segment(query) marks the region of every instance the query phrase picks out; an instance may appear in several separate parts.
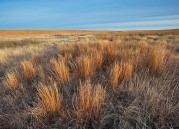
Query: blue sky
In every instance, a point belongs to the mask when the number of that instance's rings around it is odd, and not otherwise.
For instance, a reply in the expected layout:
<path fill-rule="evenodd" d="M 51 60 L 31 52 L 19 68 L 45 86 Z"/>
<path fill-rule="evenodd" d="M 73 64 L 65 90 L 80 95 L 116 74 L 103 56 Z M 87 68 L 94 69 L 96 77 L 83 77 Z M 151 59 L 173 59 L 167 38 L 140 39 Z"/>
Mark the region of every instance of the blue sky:
<path fill-rule="evenodd" d="M 78 29 L 87 30 L 126 30 L 163 29 L 172 29 L 179 28 L 179 0 L 0 0 L 0 29 L 55 29 L 80 30 Z"/>

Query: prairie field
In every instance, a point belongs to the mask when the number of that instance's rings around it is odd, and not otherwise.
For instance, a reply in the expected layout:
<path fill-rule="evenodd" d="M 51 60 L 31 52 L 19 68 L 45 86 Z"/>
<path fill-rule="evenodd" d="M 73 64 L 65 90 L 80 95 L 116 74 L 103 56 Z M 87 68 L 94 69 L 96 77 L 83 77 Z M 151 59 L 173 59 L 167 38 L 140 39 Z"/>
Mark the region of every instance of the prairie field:
<path fill-rule="evenodd" d="M 144 31 L 63 31 L 54 30 L 22 31 L 0 31 L 0 129 L 67 129 L 65 128 L 74 129 L 175 129 L 179 128 L 179 34 L 179 30 Z"/>

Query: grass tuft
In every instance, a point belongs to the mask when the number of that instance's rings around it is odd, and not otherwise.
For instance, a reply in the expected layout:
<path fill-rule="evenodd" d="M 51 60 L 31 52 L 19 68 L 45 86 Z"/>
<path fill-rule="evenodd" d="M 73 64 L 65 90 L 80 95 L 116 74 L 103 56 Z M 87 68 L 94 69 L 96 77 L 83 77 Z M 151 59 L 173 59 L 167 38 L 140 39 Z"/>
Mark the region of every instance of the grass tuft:
<path fill-rule="evenodd" d="M 93 60 L 92 56 L 86 55 L 85 56 L 81 56 L 77 58 L 77 69 L 79 77 L 83 79 L 86 79 L 93 75 L 95 71 L 95 67 L 96 68 L 94 64 L 94 58 Z"/>
<path fill-rule="evenodd" d="M 103 53 L 99 51 L 95 50 L 97 51 L 93 51 L 95 52 L 93 56 L 94 56 L 94 59 L 97 70 L 100 70 L 103 64 L 104 59 L 103 58 Z"/>
<path fill-rule="evenodd" d="M 119 82 L 120 81 L 122 80 L 123 76 L 123 72 L 121 64 L 117 62 L 115 62 L 111 69 L 110 74 L 110 80 L 109 81 L 114 91 L 114 89 L 115 89 Z"/>
<path fill-rule="evenodd" d="M 151 48 L 149 50 L 149 55 L 148 53 L 149 58 L 148 62 L 149 68 L 152 73 L 158 74 L 162 74 L 164 72 L 166 61 L 166 51 L 164 47 L 160 44 L 156 44 L 158 45 L 151 46 Z"/>
<path fill-rule="evenodd" d="M 109 82 L 113 89 L 114 91 L 116 87 L 119 83 L 120 82 L 128 80 L 128 78 L 132 75 L 133 71 L 133 68 L 132 63 L 128 62 L 122 62 L 118 63 L 120 62 L 115 62 L 110 71 L 110 75 L 109 75 L 110 77 Z"/>
<path fill-rule="evenodd" d="M 24 78 L 27 80 L 32 80 L 36 75 L 36 69 L 32 62 L 30 61 L 25 61 L 27 60 L 21 62 L 21 66 Z"/>
<path fill-rule="evenodd" d="M 76 97 L 76 103 L 75 110 L 77 117 L 84 120 L 85 119 L 91 118 L 98 119 L 100 117 L 100 113 L 102 109 L 102 105 L 104 104 L 106 94 L 105 90 L 102 86 L 98 84 L 93 86 L 88 80 L 85 84 L 81 84 L 79 90 L 79 96 Z"/>
<path fill-rule="evenodd" d="M 61 112 L 62 104 L 61 105 L 63 98 L 61 94 L 60 94 L 57 86 L 55 82 L 54 84 L 51 85 L 39 84 L 39 86 L 37 90 L 38 92 L 38 104 L 36 109 L 37 109 L 36 113 L 39 115 L 46 116 L 58 115 Z"/>
<path fill-rule="evenodd" d="M 7 89 L 10 90 L 14 90 L 18 88 L 20 84 L 20 83 L 19 79 L 18 79 L 16 74 L 13 72 L 9 73 L 7 73 L 6 76 L 5 80 L 3 82 Z"/>
<path fill-rule="evenodd" d="M 51 65 L 56 77 L 57 81 L 62 84 L 67 83 L 68 82 L 70 78 L 70 74 L 68 66 L 66 64 L 64 59 L 58 60 L 58 61 L 54 58 L 53 57 L 50 61 L 50 65 Z"/>

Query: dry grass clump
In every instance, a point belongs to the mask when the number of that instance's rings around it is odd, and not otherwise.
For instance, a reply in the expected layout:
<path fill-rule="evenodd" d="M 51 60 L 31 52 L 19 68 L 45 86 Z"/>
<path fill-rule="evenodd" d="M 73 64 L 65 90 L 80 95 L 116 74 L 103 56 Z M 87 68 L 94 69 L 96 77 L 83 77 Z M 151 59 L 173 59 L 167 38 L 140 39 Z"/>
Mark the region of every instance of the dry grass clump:
<path fill-rule="evenodd" d="M 78 44 L 73 43 L 75 44 L 64 44 L 60 45 L 59 50 L 59 54 L 63 56 L 65 56 L 67 54 L 71 54 L 73 57 L 75 52 L 75 46 Z"/>
<path fill-rule="evenodd" d="M 149 43 L 143 42 L 139 42 L 138 41 L 137 46 L 141 53 L 144 53 L 147 49 L 149 45 L 147 44 Z"/>
<path fill-rule="evenodd" d="M 32 78 L 36 76 L 36 69 L 32 62 L 30 61 L 24 60 L 26 61 L 22 61 L 21 64 L 22 71 L 23 75 L 26 80 L 32 80 Z"/>
<path fill-rule="evenodd" d="M 123 72 L 121 64 L 117 62 L 116 61 L 111 69 L 110 74 L 110 81 L 109 79 L 111 86 L 112 84 L 113 91 L 118 84 L 120 80 L 121 81 L 123 77 Z"/>
<path fill-rule="evenodd" d="M 9 72 L 11 73 L 7 73 L 4 81 L 3 82 L 5 86 L 8 90 L 14 90 L 18 88 L 20 84 L 20 81 L 15 73 L 16 72 Z"/>
<path fill-rule="evenodd" d="M 69 81 L 70 77 L 70 74 L 69 69 L 65 62 L 65 60 L 61 59 L 62 60 L 57 60 L 54 58 L 53 57 L 50 61 L 50 63 L 55 74 L 55 76 L 58 81 L 58 82 L 63 84 Z"/>
<path fill-rule="evenodd" d="M 123 73 L 123 80 L 126 80 L 124 81 L 128 80 L 128 78 L 132 75 L 133 71 L 133 66 L 131 62 L 125 62 L 123 65 L 123 70 L 124 68 Z"/>
<path fill-rule="evenodd" d="M 136 52 L 133 54 L 133 59 L 131 59 L 132 61 L 134 70 L 137 70 L 135 71 L 140 70 L 141 70 L 144 64 L 144 62 L 143 64 L 145 56 L 140 54 L 138 51 L 134 51 Z"/>
<path fill-rule="evenodd" d="M 108 66 L 115 61 L 116 57 L 118 53 L 116 46 L 116 44 L 109 43 L 105 46 L 107 47 L 104 49 L 104 59 L 105 57 L 104 63 L 107 67 Z"/>
<path fill-rule="evenodd" d="M 64 56 L 60 55 L 58 57 L 59 62 L 60 60 L 64 60 L 66 65 L 70 68 L 69 69 L 73 70 L 71 69 L 73 69 L 73 65 L 74 59 L 72 54 L 70 53 L 65 53 Z"/>
<path fill-rule="evenodd" d="M 84 120 L 90 118 L 94 119 L 98 119 L 100 115 L 101 109 L 102 111 L 102 106 L 104 103 L 106 95 L 105 89 L 100 85 L 95 85 L 93 86 L 88 80 L 85 84 L 81 84 L 79 90 L 79 96 L 77 96 L 75 100 L 76 104 L 75 106 L 75 110 L 77 117 Z"/>
<path fill-rule="evenodd" d="M 139 71 L 143 69 L 146 69 L 147 67 L 147 59 L 149 56 L 149 45 L 145 42 L 140 42 L 135 44 L 135 48 L 131 53 L 130 57 L 132 62 L 133 62 L 133 66 L 134 70 L 138 70 Z"/>
<path fill-rule="evenodd" d="M 99 50 L 94 50 L 92 55 L 94 62 L 95 65 L 97 70 L 100 70 L 102 67 L 104 61 L 103 52 Z"/>
<path fill-rule="evenodd" d="M 54 84 L 51 85 L 39 84 L 39 87 L 37 88 L 38 94 L 37 92 L 38 98 L 38 102 L 36 110 L 35 108 L 35 113 L 37 113 L 37 115 L 41 115 L 44 116 L 44 115 L 46 116 L 57 115 L 61 112 L 62 104 L 61 105 L 63 98 L 61 94 L 60 94 L 57 86 L 55 82 Z"/>
<path fill-rule="evenodd" d="M 115 62 L 110 71 L 109 79 L 109 83 L 113 86 L 112 87 L 114 91 L 116 87 L 119 83 L 120 82 L 125 81 L 132 75 L 133 71 L 133 67 L 132 63 L 128 62 L 122 62 L 118 63 L 120 62 Z"/>
<path fill-rule="evenodd" d="M 149 48 L 149 52 L 148 56 L 149 56 L 148 60 L 148 64 L 151 72 L 156 74 L 160 74 L 163 73 L 166 62 L 166 57 L 165 59 L 166 55 L 166 52 L 164 47 L 162 46 L 160 45 L 162 44 L 156 44 L 158 45 L 151 46 L 150 50 Z"/>
<path fill-rule="evenodd" d="M 103 40 L 99 39 L 96 44 L 96 45 L 97 50 L 101 50 L 103 53 L 105 48 L 106 50 L 106 45 L 108 45 L 109 41 L 107 40 Z"/>
<path fill-rule="evenodd" d="M 94 48 L 93 43 L 87 43 L 89 42 L 85 43 L 87 42 L 83 43 L 80 43 L 76 45 L 76 53 L 78 56 L 85 55 L 92 53 L 94 50 Z"/>
<path fill-rule="evenodd" d="M 78 76 L 83 79 L 86 79 L 93 75 L 95 71 L 95 67 L 96 68 L 94 64 L 94 60 L 92 56 L 88 55 L 83 55 L 85 56 L 81 56 L 77 58 L 77 68 Z"/>

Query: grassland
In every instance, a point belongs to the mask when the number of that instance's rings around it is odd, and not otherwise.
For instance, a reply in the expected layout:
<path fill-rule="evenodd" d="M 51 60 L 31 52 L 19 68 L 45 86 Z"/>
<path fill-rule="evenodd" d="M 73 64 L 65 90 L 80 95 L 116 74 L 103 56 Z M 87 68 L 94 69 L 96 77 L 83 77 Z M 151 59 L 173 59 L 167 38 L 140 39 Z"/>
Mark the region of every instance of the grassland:
<path fill-rule="evenodd" d="M 124 32 L 100 31 L 0 31 L 0 128 L 5 129 L 13 128 L 24 129 L 22 128 L 37 129 L 78 128 L 93 129 L 116 129 L 120 128 L 125 129 L 174 129 L 179 127 L 179 95 L 178 97 L 179 88 L 179 30 L 167 30 L 163 31 L 128 31 Z"/>

